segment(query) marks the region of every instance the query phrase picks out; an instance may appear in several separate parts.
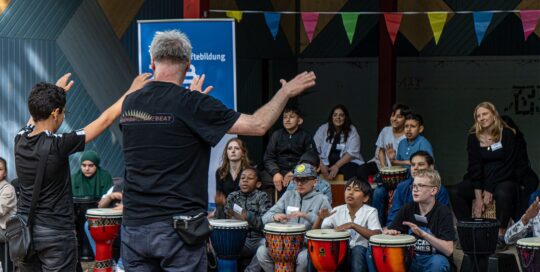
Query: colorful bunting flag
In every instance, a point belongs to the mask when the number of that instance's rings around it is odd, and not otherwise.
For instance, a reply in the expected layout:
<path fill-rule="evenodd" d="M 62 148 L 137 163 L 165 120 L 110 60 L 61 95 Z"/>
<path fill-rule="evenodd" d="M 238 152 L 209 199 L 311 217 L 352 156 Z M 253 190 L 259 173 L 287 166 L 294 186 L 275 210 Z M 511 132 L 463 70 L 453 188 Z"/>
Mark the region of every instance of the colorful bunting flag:
<path fill-rule="evenodd" d="M 523 28 L 525 40 L 527 40 L 534 31 L 537 25 L 540 18 L 540 10 L 522 10 L 521 12 L 520 10 L 520 15 L 523 26 Z"/>
<path fill-rule="evenodd" d="M 392 43 L 394 45 L 400 25 L 402 20 L 403 14 L 399 14 L 385 13 L 384 16 L 387 29 L 389 35 Z"/>
<path fill-rule="evenodd" d="M 309 42 L 311 43 L 313 36 L 317 23 L 319 15 L 319 13 L 317 12 L 302 12 L 301 16 L 306 33 L 308 37 Z"/>
<path fill-rule="evenodd" d="M 358 13 L 346 12 L 341 13 L 342 21 L 344 27 L 350 44 L 352 44 L 352 43 L 356 29 L 358 17 L 359 15 Z"/>
<path fill-rule="evenodd" d="M 431 28 L 432 29 L 435 40 L 435 44 L 438 44 L 438 42 L 442 33 L 444 26 L 446 22 L 447 14 L 446 12 L 428 12 L 428 16 Z"/>
<path fill-rule="evenodd" d="M 274 40 L 276 39 L 278 31 L 279 31 L 279 26 L 281 15 L 280 13 L 276 12 L 265 12 L 264 15 L 267 26 L 269 29 L 272 35 Z"/>
<path fill-rule="evenodd" d="M 477 44 L 480 45 L 489 26 L 491 22 L 493 15 L 493 13 L 489 12 L 474 12 L 473 14 L 474 24 L 477 40 Z"/>
<path fill-rule="evenodd" d="M 226 14 L 227 17 L 234 18 L 238 23 L 242 20 L 243 12 L 241 11 L 227 11 Z"/>

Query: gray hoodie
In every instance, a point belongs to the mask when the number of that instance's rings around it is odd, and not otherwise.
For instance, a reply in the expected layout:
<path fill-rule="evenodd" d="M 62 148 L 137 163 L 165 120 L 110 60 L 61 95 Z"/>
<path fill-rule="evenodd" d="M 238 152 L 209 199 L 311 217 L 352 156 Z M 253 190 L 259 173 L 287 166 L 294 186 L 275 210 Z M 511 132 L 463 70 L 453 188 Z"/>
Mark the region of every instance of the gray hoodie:
<path fill-rule="evenodd" d="M 274 222 L 273 215 L 281 213 L 285 215 L 288 207 L 296 207 L 302 212 L 308 214 L 307 219 L 301 218 L 296 218 L 288 220 L 291 223 L 297 223 L 304 224 L 307 230 L 310 230 L 317 217 L 318 212 L 323 208 L 332 209 L 326 196 L 314 190 L 307 194 L 302 198 L 297 191 L 287 191 L 269 211 L 265 213 L 262 219 L 263 224 Z"/>

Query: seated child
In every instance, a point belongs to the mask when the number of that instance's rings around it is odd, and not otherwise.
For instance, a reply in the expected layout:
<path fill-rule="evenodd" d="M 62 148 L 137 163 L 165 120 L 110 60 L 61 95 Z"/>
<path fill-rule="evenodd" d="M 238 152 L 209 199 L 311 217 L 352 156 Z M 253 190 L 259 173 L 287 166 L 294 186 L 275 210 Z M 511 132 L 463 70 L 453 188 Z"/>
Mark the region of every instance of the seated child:
<path fill-rule="evenodd" d="M 391 162 L 386 151 L 387 148 L 392 148 L 397 149 L 400 141 L 405 138 L 405 133 L 404 129 L 405 125 L 405 117 L 411 112 L 408 106 L 401 104 L 395 104 L 393 108 L 390 119 L 390 125 L 383 128 L 379 134 L 376 144 L 376 150 L 375 155 L 377 164 L 379 168 L 381 167 L 392 166 Z"/>
<path fill-rule="evenodd" d="M 272 133 L 263 158 L 264 166 L 266 171 L 265 176 L 270 176 L 274 186 L 280 197 L 283 195 L 291 180 L 290 174 L 288 175 L 298 163 L 300 156 L 309 150 L 315 150 L 315 146 L 311 134 L 301 128 L 303 122 L 303 118 L 299 108 L 292 106 L 287 106 L 284 110 L 282 116 L 283 128 L 277 130 Z"/>
<path fill-rule="evenodd" d="M 407 138 L 401 140 L 398 146 L 397 151 L 393 148 L 387 148 L 386 151 L 391 161 L 392 165 L 402 165 L 408 168 L 410 167 L 410 156 L 414 153 L 418 151 L 423 150 L 429 153 L 433 158 L 433 152 L 432 147 L 430 143 L 425 137 L 421 135 L 424 129 L 423 123 L 423 119 L 421 115 L 412 113 L 406 116 L 405 127 L 405 137 Z"/>
<path fill-rule="evenodd" d="M 293 173 L 293 182 L 296 183 L 296 191 L 287 191 L 271 209 L 263 216 L 262 221 L 264 224 L 272 222 L 305 224 L 306 230 L 310 230 L 317 217 L 317 213 L 323 208 L 332 209 L 326 197 L 314 189 L 317 179 L 317 173 L 315 167 L 306 163 L 302 163 L 295 167 Z M 263 244 L 257 249 L 257 258 L 263 270 L 267 272 L 274 271 L 274 260 L 269 256 L 267 247 Z M 307 271 L 307 251 L 305 247 L 297 256 L 296 271 Z"/>
<path fill-rule="evenodd" d="M 512 244 L 516 243 L 519 239 L 527 237 L 531 232 L 534 237 L 540 237 L 540 210 L 539 197 L 536 198 L 519 221 L 512 225 L 506 232 L 504 237 L 506 244 Z"/>
<path fill-rule="evenodd" d="M 229 193 L 224 210 L 228 217 L 248 222 L 248 234 L 242 251 L 240 256 L 251 261 L 246 271 L 255 271 L 260 270 L 257 260 L 254 256 L 264 236 L 262 231 L 264 226 L 262 222 L 262 215 L 266 213 L 271 207 L 271 202 L 266 193 L 259 190 L 261 183 L 255 168 L 246 168 L 241 173 L 239 186 L 240 190 Z M 244 267 L 249 263 L 241 262 L 241 266 Z"/>
<path fill-rule="evenodd" d="M 425 151 L 418 151 L 413 153 L 411 157 L 411 175 L 413 176 L 399 183 L 394 192 L 392 203 L 392 205 L 388 212 L 387 221 L 388 223 L 392 222 L 395 216 L 402 206 L 408 203 L 412 203 L 413 199 L 411 186 L 413 183 L 413 178 L 418 170 L 428 169 L 434 169 L 434 158 Z M 436 195 L 436 201 L 449 207 L 450 207 L 448 192 L 445 187 L 442 183 L 440 189 Z"/>
<path fill-rule="evenodd" d="M 373 235 L 382 233 L 380 223 L 379 223 L 376 209 L 366 204 L 369 200 L 371 193 L 371 186 L 366 182 L 353 177 L 347 181 L 345 192 L 345 200 L 346 204 L 335 207 L 331 213 L 326 209 L 321 209 L 318 214 L 318 218 L 314 224 L 313 229 L 323 228 L 333 228 L 339 231 L 346 230 L 351 234 L 349 244 L 350 249 L 348 259 L 349 268 L 348 271 L 368 271 L 368 240 Z"/>
<path fill-rule="evenodd" d="M 332 194 L 331 187 L 328 181 L 325 180 L 320 174 L 320 168 L 319 157 L 315 151 L 306 151 L 300 158 L 299 163 L 306 163 L 310 164 L 315 167 L 318 175 L 317 180 L 315 187 L 315 190 L 321 193 L 326 196 L 330 204 L 332 204 Z M 287 191 L 292 191 L 296 190 L 296 183 L 292 183 L 287 187 Z M 291 180 L 292 178 L 292 172 L 291 175 Z"/>
<path fill-rule="evenodd" d="M 415 246 L 415 253 L 409 271 L 450 271 L 451 267 L 448 258 L 453 253 L 455 232 L 453 225 L 453 217 L 450 209 L 446 206 L 436 201 L 435 197 L 441 186 L 441 181 L 439 173 L 435 170 L 429 169 L 419 170 L 414 177 L 412 191 L 414 203 L 407 203 L 401 208 L 394 219 L 387 228 L 383 232 L 384 234 L 395 235 L 402 233 L 415 236 L 417 240 Z"/>
<path fill-rule="evenodd" d="M 392 165 L 401 165 L 410 168 L 410 158 L 413 153 L 422 150 L 428 152 L 433 158 L 433 153 L 431 145 L 427 139 L 421 135 L 423 128 L 424 130 L 422 117 L 418 114 L 410 114 L 406 116 L 405 127 L 405 139 L 401 140 L 397 150 L 390 146 L 386 147 L 386 153 L 390 159 Z M 379 212 L 379 219 L 382 225 L 386 225 L 386 219 L 384 216 L 384 210 L 386 210 L 388 199 L 388 191 L 384 186 L 380 185 L 375 188 L 373 196 L 373 205 Z"/>

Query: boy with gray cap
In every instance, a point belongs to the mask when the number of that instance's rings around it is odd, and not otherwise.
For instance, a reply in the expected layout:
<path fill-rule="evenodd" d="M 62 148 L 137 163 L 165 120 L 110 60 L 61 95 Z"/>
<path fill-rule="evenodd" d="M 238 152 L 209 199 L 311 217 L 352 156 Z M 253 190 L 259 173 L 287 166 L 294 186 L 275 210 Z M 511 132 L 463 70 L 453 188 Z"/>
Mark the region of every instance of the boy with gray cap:
<path fill-rule="evenodd" d="M 289 223 L 297 223 L 306 225 L 306 230 L 310 230 L 317 218 L 318 212 L 322 209 L 331 209 L 328 199 L 322 194 L 313 189 L 317 181 L 317 172 L 314 166 L 307 163 L 301 163 L 294 168 L 293 175 L 293 181 L 296 186 L 296 191 L 287 191 L 279 200 L 262 218 L 264 224 L 272 222 Z M 267 247 L 263 244 L 259 248 L 257 252 L 257 257 L 263 270 L 268 272 L 274 270 L 274 262 L 268 253 Z M 296 271 L 307 271 L 307 251 L 305 247 L 297 256 Z"/>

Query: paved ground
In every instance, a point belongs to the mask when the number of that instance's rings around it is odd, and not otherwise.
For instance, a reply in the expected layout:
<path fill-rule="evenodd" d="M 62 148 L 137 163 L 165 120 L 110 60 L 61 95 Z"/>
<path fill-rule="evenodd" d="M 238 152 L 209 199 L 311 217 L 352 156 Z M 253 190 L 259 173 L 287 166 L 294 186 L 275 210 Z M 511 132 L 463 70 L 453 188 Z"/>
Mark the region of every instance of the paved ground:
<path fill-rule="evenodd" d="M 454 252 L 454 262 L 458 268 L 458 272 L 460 269 L 463 257 L 463 251 L 457 248 Z M 512 246 L 507 250 L 500 253 L 514 254 L 517 263 L 519 267 L 519 260 L 517 255 L 515 246 Z M 82 263 L 83 271 L 87 271 L 92 272 L 93 262 L 84 262 Z"/>

